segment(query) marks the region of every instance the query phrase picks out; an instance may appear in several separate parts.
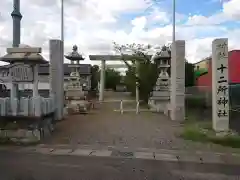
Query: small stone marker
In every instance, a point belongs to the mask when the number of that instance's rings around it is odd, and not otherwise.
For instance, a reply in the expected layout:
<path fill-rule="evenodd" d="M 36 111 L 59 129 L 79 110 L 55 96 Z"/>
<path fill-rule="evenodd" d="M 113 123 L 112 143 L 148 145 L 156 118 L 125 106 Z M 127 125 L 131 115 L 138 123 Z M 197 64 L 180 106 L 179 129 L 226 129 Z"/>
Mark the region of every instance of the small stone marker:
<path fill-rule="evenodd" d="M 224 131 L 228 131 L 229 129 L 229 94 L 228 73 L 228 39 L 224 38 L 222 39 L 215 39 L 212 44 L 212 117 L 212 121 L 213 129 L 218 132 Z"/>

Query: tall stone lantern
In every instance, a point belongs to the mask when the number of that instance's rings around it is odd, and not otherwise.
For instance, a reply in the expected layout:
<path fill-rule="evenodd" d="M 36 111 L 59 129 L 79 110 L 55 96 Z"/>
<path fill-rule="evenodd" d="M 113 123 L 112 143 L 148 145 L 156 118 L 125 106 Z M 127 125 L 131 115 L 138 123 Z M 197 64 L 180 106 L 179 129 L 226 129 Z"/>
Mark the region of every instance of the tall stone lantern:
<path fill-rule="evenodd" d="M 156 84 L 152 92 L 148 103 L 151 109 L 155 111 L 161 112 L 165 112 L 166 108 L 167 110 L 167 105 L 169 104 L 170 100 L 170 78 L 168 72 L 168 71 L 170 67 L 171 51 L 165 46 L 163 47 L 162 47 L 161 51 L 157 52 L 152 58 L 152 60 L 158 61 L 159 63 L 160 72 L 156 82 Z"/>
<path fill-rule="evenodd" d="M 33 85 L 33 96 L 32 94 L 33 102 L 33 114 L 31 115 L 37 116 L 41 116 L 41 106 L 40 108 L 41 100 L 38 91 L 38 84 L 39 80 L 38 75 L 38 71 L 39 64 L 47 63 L 47 62 L 40 54 L 42 50 L 40 49 L 42 48 L 33 48 L 26 46 L 28 47 L 14 48 L 7 48 L 7 54 L 0 59 L 2 61 L 10 63 L 9 76 L 9 80 L 11 83 L 13 88 L 15 84 L 23 83 L 21 84 L 28 83 L 32 83 Z M 15 97 L 10 96 L 12 97 L 10 98 L 11 104 L 10 102 L 11 110 L 10 110 L 12 115 L 17 115 L 19 111 L 20 107 L 20 103 L 18 103 L 21 97 L 17 97 L 15 93 Z"/>
<path fill-rule="evenodd" d="M 70 75 L 67 79 L 67 81 L 65 85 L 65 98 L 67 102 L 67 109 L 70 109 L 75 112 L 86 112 L 87 108 L 86 106 L 85 95 L 83 90 L 83 86 L 81 83 L 81 79 L 79 71 L 80 69 L 80 61 L 84 60 L 84 59 L 81 54 L 78 53 L 78 49 L 76 45 L 74 45 L 72 50 L 74 50 L 72 52 L 65 56 L 67 59 L 71 61 L 71 63 L 68 67 L 72 68 L 71 69 Z"/>
<path fill-rule="evenodd" d="M 65 55 L 66 58 L 71 61 L 71 64 L 67 66 L 70 68 L 71 68 L 70 77 L 68 77 L 67 82 L 65 88 L 68 98 L 73 98 L 77 99 L 81 96 L 82 96 L 83 91 L 82 90 L 80 74 L 79 72 L 80 68 L 80 61 L 84 59 L 81 54 L 78 53 L 78 48 L 75 44 L 72 49 L 73 51 L 67 55 Z"/>
<path fill-rule="evenodd" d="M 80 53 L 78 52 L 78 48 L 75 44 L 72 49 L 73 51 L 67 55 L 65 55 L 65 59 L 66 58 L 71 61 L 71 65 L 72 64 L 70 67 L 72 68 L 72 71 L 70 72 L 74 72 L 77 74 L 74 74 L 80 76 L 79 72 L 78 74 L 80 66 L 78 65 L 80 65 L 80 61 L 84 60 L 84 59 Z M 73 65 L 74 63 L 76 65 Z"/>

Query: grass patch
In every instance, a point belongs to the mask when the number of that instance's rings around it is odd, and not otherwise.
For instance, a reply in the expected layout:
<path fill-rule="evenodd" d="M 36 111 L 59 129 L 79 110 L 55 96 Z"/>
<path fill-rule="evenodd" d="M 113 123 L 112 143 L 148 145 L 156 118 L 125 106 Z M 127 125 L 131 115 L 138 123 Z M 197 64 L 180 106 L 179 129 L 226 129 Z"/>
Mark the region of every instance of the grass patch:
<path fill-rule="evenodd" d="M 211 126 L 211 122 L 204 122 L 198 123 L 200 122 L 196 122 L 190 121 L 192 122 L 187 123 L 184 128 L 181 134 L 180 135 L 183 139 L 200 142 L 211 143 L 217 144 L 234 148 L 240 148 L 240 137 L 237 133 L 230 131 L 223 136 L 220 136 L 215 133 L 212 129 Z"/>

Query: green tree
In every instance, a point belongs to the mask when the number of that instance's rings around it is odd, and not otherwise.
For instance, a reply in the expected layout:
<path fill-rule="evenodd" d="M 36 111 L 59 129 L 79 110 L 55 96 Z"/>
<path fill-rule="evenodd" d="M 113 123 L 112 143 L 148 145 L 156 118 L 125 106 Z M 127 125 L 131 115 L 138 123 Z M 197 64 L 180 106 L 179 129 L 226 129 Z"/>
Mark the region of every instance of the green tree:
<path fill-rule="evenodd" d="M 120 72 L 116 71 L 113 69 L 107 68 L 105 72 L 105 88 L 110 89 L 111 89 L 115 90 L 117 85 L 119 85 L 121 80 L 121 77 Z"/>
<path fill-rule="evenodd" d="M 194 86 L 195 84 L 195 77 L 194 68 L 194 64 L 190 63 L 186 61 L 185 64 L 185 87 Z"/>
<path fill-rule="evenodd" d="M 139 85 L 139 94 L 140 98 L 146 101 L 148 100 L 149 95 L 153 88 L 156 82 L 156 80 L 158 76 L 159 71 L 157 63 L 159 63 L 157 61 L 151 62 L 151 57 L 152 56 L 148 55 L 148 51 L 151 47 L 150 45 L 146 46 L 139 44 L 132 43 L 134 44 L 120 45 L 114 43 L 114 46 L 115 50 L 121 53 L 122 60 L 126 65 L 129 68 L 126 72 L 125 83 L 127 87 L 128 91 L 130 91 L 134 96 L 136 93 L 136 81 Z M 125 51 L 129 51 L 133 52 L 131 56 L 124 54 Z"/>
<path fill-rule="evenodd" d="M 95 65 L 91 66 L 91 90 L 93 90 L 97 89 L 99 80 L 99 66 Z"/>
<path fill-rule="evenodd" d="M 114 43 L 114 47 L 116 51 L 121 53 L 121 60 L 125 63 L 128 68 L 126 72 L 125 83 L 127 87 L 128 91 L 130 91 L 134 96 L 136 93 L 136 82 L 138 82 L 139 86 L 139 94 L 141 99 L 147 101 L 149 97 L 150 93 L 155 85 L 160 71 L 158 64 L 158 60 L 154 59 L 153 63 L 151 60 L 151 55 L 148 55 L 149 50 L 151 47 L 150 45 L 146 46 L 139 44 L 134 44 L 136 43 L 131 44 L 121 45 Z M 194 68 L 193 64 L 189 63 L 186 60 L 185 72 L 186 76 L 185 83 L 186 86 L 193 86 L 194 84 Z M 166 50 L 166 47 L 169 52 L 171 55 L 171 48 L 163 45 L 162 50 Z M 133 52 L 131 56 L 125 54 L 126 50 L 127 51 Z M 138 76 L 136 76 L 136 72 L 138 72 Z M 171 73 L 169 68 L 169 74 Z M 138 64 L 138 66 L 135 65 Z"/>

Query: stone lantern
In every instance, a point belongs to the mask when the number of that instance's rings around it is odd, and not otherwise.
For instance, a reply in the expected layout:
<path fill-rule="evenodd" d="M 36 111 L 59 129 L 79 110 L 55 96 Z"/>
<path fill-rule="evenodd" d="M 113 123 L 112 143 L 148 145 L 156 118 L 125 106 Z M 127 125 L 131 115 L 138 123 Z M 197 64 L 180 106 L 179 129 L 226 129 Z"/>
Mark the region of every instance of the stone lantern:
<path fill-rule="evenodd" d="M 169 89 L 170 85 L 170 78 L 168 72 L 168 71 L 170 67 L 171 51 L 165 46 L 163 47 L 162 47 L 161 51 L 157 52 L 152 58 L 152 60 L 157 60 L 159 65 L 160 71 L 159 75 L 157 79 L 156 84 L 153 90 L 149 99 L 149 105 L 152 110 L 160 112 L 160 111 L 164 112 L 168 105 L 170 101 L 170 93 Z"/>
<path fill-rule="evenodd" d="M 83 82 L 81 82 L 81 79 L 79 71 L 80 69 L 80 61 L 84 60 L 84 59 L 81 54 L 78 53 L 78 48 L 75 44 L 72 49 L 73 51 L 67 55 L 65 55 L 66 58 L 71 61 L 71 63 L 68 67 L 72 68 L 71 69 L 70 75 L 67 79 L 67 81 L 65 85 L 65 98 L 67 102 L 67 106 L 68 110 L 70 108 L 75 110 L 73 111 L 81 111 L 85 112 L 87 109 L 86 107 L 85 94 L 83 90 Z"/>
<path fill-rule="evenodd" d="M 41 138 L 45 137 L 50 134 L 53 129 L 53 124 L 54 116 L 56 109 L 55 96 L 51 95 L 46 98 L 40 96 L 38 90 L 38 85 L 39 79 L 38 75 L 39 71 L 39 64 L 49 63 L 40 54 L 42 50 L 41 48 L 32 48 L 28 46 L 25 47 L 7 48 L 7 54 L 0 58 L 0 60 L 6 62 L 10 63 L 8 76 L 5 79 L 6 82 L 10 82 L 12 85 L 11 93 L 11 97 L 4 97 L 0 98 L 0 116 L 1 121 L 14 125 L 14 129 L 8 128 L 8 126 L 3 127 L 4 130 L 2 130 L 0 136 L 4 134 L 4 137 L 7 137 L 10 141 L 19 142 L 39 142 Z M 32 96 L 25 97 L 19 94 L 18 98 L 16 95 L 18 84 L 28 84 L 33 83 L 33 91 Z"/>
<path fill-rule="evenodd" d="M 40 116 L 41 114 L 40 105 L 40 101 L 38 91 L 38 80 L 39 82 L 38 74 L 38 70 L 39 64 L 47 63 L 47 62 L 40 54 L 42 50 L 40 49 L 42 48 L 32 48 L 28 46 L 24 47 L 14 48 L 7 48 L 7 54 L 0 59 L 2 61 L 10 63 L 9 74 L 9 81 L 10 81 L 12 85 L 11 94 L 11 111 L 12 115 L 17 115 L 20 107 L 19 108 L 20 104 L 16 102 L 18 102 L 20 98 L 17 94 L 18 90 L 17 85 L 21 83 L 32 83 L 33 85 L 33 94 L 32 96 L 34 100 L 33 105 L 34 103 L 34 110 L 33 114 L 36 116 Z"/>

